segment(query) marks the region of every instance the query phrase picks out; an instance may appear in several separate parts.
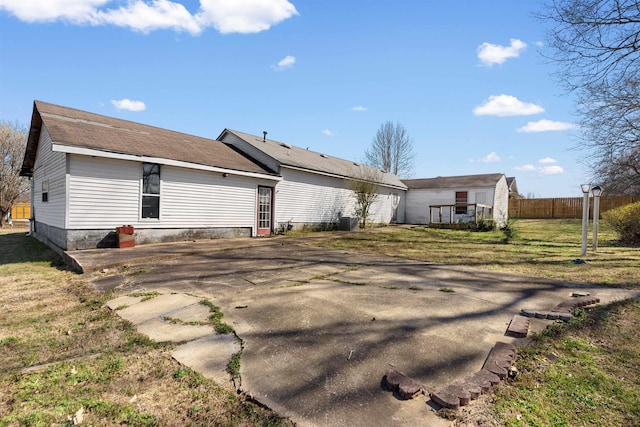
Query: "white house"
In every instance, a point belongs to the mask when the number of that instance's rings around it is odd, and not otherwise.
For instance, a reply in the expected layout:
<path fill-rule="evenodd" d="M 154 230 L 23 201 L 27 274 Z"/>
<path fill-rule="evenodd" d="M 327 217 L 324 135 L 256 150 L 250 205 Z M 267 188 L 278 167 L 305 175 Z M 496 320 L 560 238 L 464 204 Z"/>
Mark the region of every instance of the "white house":
<path fill-rule="evenodd" d="M 137 244 L 201 238 L 266 235 L 288 226 L 335 224 L 343 217 L 355 216 L 355 198 L 349 184 L 355 179 L 367 179 L 379 183 L 378 196 L 370 211 L 370 222 L 404 222 L 404 201 L 406 187 L 397 176 L 349 161 L 306 150 L 282 143 L 228 130 L 223 131 L 218 140 L 212 140 L 42 102 L 36 100 L 21 174 L 31 178 L 32 229 L 33 235 L 57 249 L 70 250 L 114 246 L 116 226 L 133 225 Z"/>
<path fill-rule="evenodd" d="M 408 188 L 405 206 L 406 223 L 427 224 L 438 222 L 469 222 L 473 216 L 473 210 L 480 205 L 487 206 L 492 209 L 493 218 L 499 226 L 506 224 L 508 217 L 508 211 L 509 189 L 505 175 L 500 173 L 490 174 L 458 176 L 403 180 Z"/>
<path fill-rule="evenodd" d="M 260 220 L 271 220 L 259 214 L 265 209 L 261 197 L 264 188 L 272 189 L 283 179 L 220 141 L 211 140 L 41 102 L 35 101 L 22 171 L 22 175 L 29 176 L 32 184 L 32 232 L 39 239 L 58 249 L 69 250 L 109 246 L 116 227 L 129 224 L 135 228 L 136 242 L 141 243 L 189 239 L 257 235 Z"/>
<path fill-rule="evenodd" d="M 375 223 L 405 222 L 404 205 L 407 187 L 396 175 L 353 162 L 266 138 L 266 133 L 261 137 L 226 129 L 217 138 L 244 153 L 269 169 L 277 172 L 283 178 L 275 190 L 275 212 L 276 224 L 283 226 L 290 224 L 294 227 L 309 225 L 338 222 L 341 217 L 355 216 L 355 199 L 349 183 L 356 179 L 374 180 L 378 185 L 378 195 L 371 209 L 369 221 Z"/>
<path fill-rule="evenodd" d="M 194 136 L 51 104 L 35 100 L 25 155 L 21 173 L 31 179 L 31 230 L 34 236 L 59 250 L 69 250 L 113 246 L 116 240 L 115 229 L 124 225 L 133 226 L 137 244 L 191 239 L 265 235 L 288 228 L 336 224 L 346 217 L 356 217 L 356 200 L 352 186 L 354 181 L 363 180 L 377 183 L 377 197 L 370 210 L 368 221 L 372 223 L 407 223 L 430 224 L 434 205 L 457 205 L 444 220 L 439 210 L 439 221 L 466 221 L 470 211 L 459 205 L 486 205 L 492 207 L 494 218 L 499 225 L 507 221 L 509 187 L 503 174 L 497 174 L 403 180 L 393 174 L 354 162 L 266 138 L 226 129 L 214 140 Z"/>

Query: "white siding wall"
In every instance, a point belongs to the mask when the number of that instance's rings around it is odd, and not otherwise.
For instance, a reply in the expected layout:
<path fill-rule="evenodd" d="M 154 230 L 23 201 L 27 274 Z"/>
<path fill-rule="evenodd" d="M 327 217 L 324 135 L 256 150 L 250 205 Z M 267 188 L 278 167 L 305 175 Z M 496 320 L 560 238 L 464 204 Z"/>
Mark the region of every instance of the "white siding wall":
<path fill-rule="evenodd" d="M 425 194 L 426 190 L 418 189 L 411 189 L 407 191 L 405 209 L 406 222 L 410 224 L 429 224 L 429 202 Z"/>
<path fill-rule="evenodd" d="M 281 172 L 283 179 L 276 188 L 276 223 L 291 221 L 295 223 L 308 223 L 337 222 L 339 216 L 353 216 L 354 201 L 343 179 L 319 175 L 290 169 L 282 168 Z"/>
<path fill-rule="evenodd" d="M 140 219 L 141 162 L 138 162 L 71 155 L 70 179 L 69 229 L 110 229 L 127 223 L 139 228 L 255 227 L 257 185 L 274 185 L 273 181 L 230 175 L 225 178 L 219 173 L 187 169 L 163 165 L 161 169 L 160 220 Z"/>
<path fill-rule="evenodd" d="M 207 227 L 255 227 L 257 192 L 258 185 L 274 186 L 275 182 L 231 175 L 225 178 L 219 173 L 215 173 L 164 166 L 161 170 L 162 185 L 161 190 L 160 213 L 162 225 L 168 227 L 186 227 L 190 228 Z"/>
<path fill-rule="evenodd" d="M 503 176 L 498 182 L 495 189 L 494 208 L 494 218 L 498 226 L 502 226 L 506 224 L 508 219 L 508 205 L 509 191 L 505 176 Z"/>
<path fill-rule="evenodd" d="M 52 151 L 52 141 L 44 124 L 42 127 L 38 149 L 34 167 L 33 184 L 33 201 L 34 213 L 36 221 L 44 223 L 48 225 L 61 228 L 65 228 L 66 186 L 66 154 Z M 42 202 L 42 183 L 48 180 L 48 202 Z"/>
<path fill-rule="evenodd" d="M 95 229 L 112 228 L 126 224 L 139 226 L 139 216 L 141 163 L 137 162 L 75 155 L 70 155 L 69 198 L 69 229 Z"/>
<path fill-rule="evenodd" d="M 407 191 L 406 210 L 406 222 L 413 224 L 427 224 L 431 222 L 429 205 L 451 205 L 455 204 L 455 193 L 458 191 L 467 191 L 467 203 L 481 203 L 493 206 L 495 189 L 491 188 L 463 188 L 459 189 L 411 189 Z M 450 209 L 442 208 L 442 222 L 450 222 Z M 439 218 L 435 218 L 439 210 L 433 209 L 434 220 L 437 222 Z M 478 195 L 481 200 L 478 202 Z"/>
<path fill-rule="evenodd" d="M 427 224 L 431 221 L 430 216 L 430 205 L 434 205 L 451 204 L 455 203 L 455 193 L 448 190 L 418 189 L 411 189 L 407 191 L 406 214 L 406 222 L 412 224 Z M 442 210 L 444 215 L 446 210 Z M 446 220 L 448 222 L 448 215 Z"/>
<path fill-rule="evenodd" d="M 394 221 L 398 223 L 403 223 L 405 218 L 404 207 L 405 191 L 401 190 L 396 190 L 386 187 L 380 187 L 378 191 L 378 195 L 371 208 L 370 214 L 371 216 L 369 220 L 374 223 L 390 223 Z M 394 196 L 397 204 L 395 208 L 394 207 Z M 394 216 L 394 211 L 395 209 L 395 219 Z"/>
<path fill-rule="evenodd" d="M 352 192 L 349 188 L 348 180 L 301 171 L 291 169 L 284 167 L 280 169 L 284 181 L 278 184 L 276 191 L 276 227 L 279 222 L 308 223 L 337 222 L 340 216 L 355 216 L 355 199 Z M 379 195 L 371 208 L 369 221 L 376 223 L 391 223 L 394 211 L 393 205 L 394 199 L 392 194 L 397 194 L 397 222 L 404 222 L 404 191 L 381 187 L 379 191 Z"/>

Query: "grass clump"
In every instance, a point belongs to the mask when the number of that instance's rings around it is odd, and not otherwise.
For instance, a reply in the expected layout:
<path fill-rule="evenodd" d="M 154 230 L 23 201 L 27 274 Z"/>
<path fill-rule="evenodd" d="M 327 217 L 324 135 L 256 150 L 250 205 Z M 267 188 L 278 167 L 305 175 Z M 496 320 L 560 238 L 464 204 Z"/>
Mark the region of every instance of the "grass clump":
<path fill-rule="evenodd" d="M 232 356 L 227 365 L 227 372 L 235 379 L 240 377 L 241 357 L 241 352 L 237 352 L 232 355 Z"/>
<path fill-rule="evenodd" d="M 221 334 L 230 334 L 234 332 L 234 329 L 229 325 L 223 322 L 222 319 L 224 315 L 218 306 L 216 306 L 208 300 L 203 300 L 199 302 L 206 306 L 210 309 L 212 313 L 209 317 L 209 319 L 212 323 L 216 331 Z"/>

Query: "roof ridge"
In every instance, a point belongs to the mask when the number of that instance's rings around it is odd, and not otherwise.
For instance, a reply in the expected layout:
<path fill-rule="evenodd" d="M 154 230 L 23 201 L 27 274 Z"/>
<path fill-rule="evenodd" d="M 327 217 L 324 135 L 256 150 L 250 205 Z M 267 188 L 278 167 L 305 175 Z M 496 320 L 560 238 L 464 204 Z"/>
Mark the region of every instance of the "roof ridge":
<path fill-rule="evenodd" d="M 157 126 L 134 121 L 132 120 L 119 118 L 76 108 L 68 107 L 39 100 L 35 100 L 34 102 L 39 113 L 43 115 L 55 118 L 54 115 L 61 119 L 83 121 L 89 124 L 101 124 L 100 122 L 85 121 L 79 118 L 66 116 L 62 116 L 52 113 L 42 113 L 39 109 L 38 104 L 48 105 L 53 107 L 91 115 L 106 119 L 107 120 L 113 120 L 131 124 L 137 126 L 147 127 L 165 132 L 170 132 L 176 134 L 218 142 L 218 140 L 178 131 Z M 114 127 L 109 125 L 103 124 L 114 129 L 128 130 L 127 128 L 122 128 Z M 135 130 L 131 129 L 130 130 L 136 132 Z"/>

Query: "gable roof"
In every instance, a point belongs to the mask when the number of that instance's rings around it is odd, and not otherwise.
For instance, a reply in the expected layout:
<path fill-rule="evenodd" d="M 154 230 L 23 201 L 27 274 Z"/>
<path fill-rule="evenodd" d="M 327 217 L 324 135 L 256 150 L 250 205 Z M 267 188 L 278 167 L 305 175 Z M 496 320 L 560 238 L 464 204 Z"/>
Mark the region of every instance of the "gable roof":
<path fill-rule="evenodd" d="M 410 189 L 442 189 L 465 188 L 475 188 L 494 187 L 503 176 L 505 175 L 501 173 L 496 173 L 492 174 L 469 175 L 459 176 L 440 177 L 424 179 L 416 179 L 402 180 Z"/>
<path fill-rule="evenodd" d="M 507 181 L 507 185 L 509 189 L 509 191 L 514 193 L 519 194 L 515 177 L 507 177 L 506 179 Z"/>
<path fill-rule="evenodd" d="M 229 129 L 225 129 L 217 139 L 222 140 L 226 134 L 231 134 L 241 139 L 274 160 L 282 166 L 295 168 L 317 173 L 347 178 L 359 179 L 371 177 L 379 177 L 379 184 L 398 188 L 403 190 L 407 188 L 401 179 L 392 173 L 384 172 L 378 169 L 355 162 L 294 146 L 290 144 Z"/>
<path fill-rule="evenodd" d="M 274 175 L 245 156 L 222 142 L 92 113 L 35 100 L 26 151 L 21 173 L 25 175 L 32 175 L 41 129 L 44 124 L 54 145 L 101 152 L 168 160 L 235 171 Z"/>
<path fill-rule="evenodd" d="M 506 179 L 509 192 L 509 198 L 512 199 L 517 199 L 524 198 L 519 193 L 517 185 L 516 178 L 514 177 L 507 177 Z"/>

